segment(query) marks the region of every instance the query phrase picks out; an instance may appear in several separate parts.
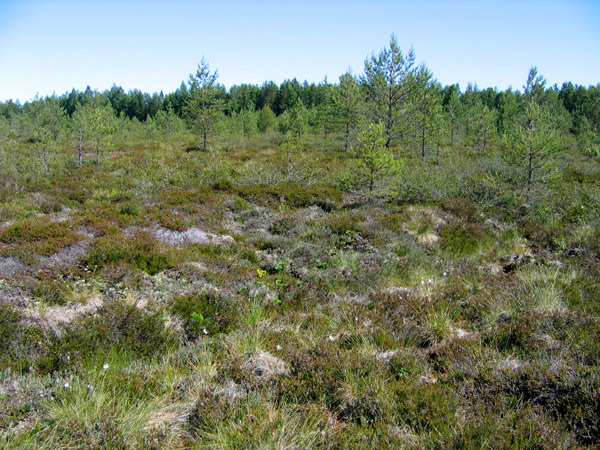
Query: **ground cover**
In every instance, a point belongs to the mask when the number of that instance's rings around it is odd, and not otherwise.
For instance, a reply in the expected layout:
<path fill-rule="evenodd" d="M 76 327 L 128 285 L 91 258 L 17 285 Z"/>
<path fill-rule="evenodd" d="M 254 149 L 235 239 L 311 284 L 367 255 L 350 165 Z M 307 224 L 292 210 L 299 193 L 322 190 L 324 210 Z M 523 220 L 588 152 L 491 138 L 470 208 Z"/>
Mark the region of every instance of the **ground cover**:
<path fill-rule="evenodd" d="M 367 187 L 356 178 L 357 162 L 344 152 L 319 145 L 320 136 L 304 136 L 295 156 L 266 136 L 186 153 L 187 143 L 132 142 L 106 154 L 98 165 L 90 157 L 81 168 L 66 164 L 47 176 L 2 170 L 0 213 L 0 446 L 11 448 L 197 448 L 299 448 L 594 447 L 600 436 L 600 321 L 600 210 L 600 161 L 573 152 L 559 160 L 558 174 L 533 193 L 515 189 L 511 169 L 496 148 L 483 153 L 456 146 L 424 161 L 410 149 L 392 148 L 406 162 L 401 170 L 383 181 L 368 199 Z M 26 159 L 27 145 L 14 149 Z"/>

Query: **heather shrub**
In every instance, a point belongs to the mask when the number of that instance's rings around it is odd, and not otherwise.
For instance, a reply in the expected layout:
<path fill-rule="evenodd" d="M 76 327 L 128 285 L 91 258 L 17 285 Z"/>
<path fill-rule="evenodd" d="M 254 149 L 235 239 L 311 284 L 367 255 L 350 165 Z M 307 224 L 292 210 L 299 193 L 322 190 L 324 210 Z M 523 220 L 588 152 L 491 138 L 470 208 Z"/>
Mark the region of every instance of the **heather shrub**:
<path fill-rule="evenodd" d="M 87 265 L 91 267 L 95 267 L 99 269 L 109 264 L 116 263 L 121 261 L 132 265 L 138 269 L 147 273 L 153 275 L 169 267 L 172 267 L 174 263 L 169 251 L 162 248 L 156 239 L 148 233 L 139 232 L 130 237 L 114 236 L 104 236 L 99 238 L 95 241 L 91 250 L 85 258 Z"/>

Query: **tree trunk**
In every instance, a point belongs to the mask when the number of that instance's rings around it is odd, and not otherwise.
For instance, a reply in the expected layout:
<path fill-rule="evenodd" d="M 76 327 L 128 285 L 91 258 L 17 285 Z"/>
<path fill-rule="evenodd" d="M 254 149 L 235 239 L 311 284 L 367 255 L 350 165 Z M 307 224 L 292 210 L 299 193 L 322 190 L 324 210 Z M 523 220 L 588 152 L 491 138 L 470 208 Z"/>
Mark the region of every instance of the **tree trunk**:
<path fill-rule="evenodd" d="M 83 137 L 79 136 L 78 141 L 78 166 L 81 167 L 82 167 L 82 138 Z"/>
<path fill-rule="evenodd" d="M 386 129 L 386 135 L 387 139 L 386 146 L 387 150 L 389 151 L 391 147 L 391 134 L 393 123 L 393 111 L 392 98 L 390 98 L 388 104 L 388 115 Z"/>
<path fill-rule="evenodd" d="M 529 127 L 530 140 L 529 144 L 528 163 L 528 169 L 527 186 L 528 192 L 532 182 L 533 164 L 534 155 L 533 146 L 532 142 L 535 136 L 535 124 L 533 120 L 529 120 L 528 129 Z"/>
<path fill-rule="evenodd" d="M 533 164 L 533 152 L 531 144 L 529 147 L 528 166 L 528 176 L 527 181 L 528 189 L 532 182 Z"/>
<path fill-rule="evenodd" d="M 48 172 L 47 153 L 46 148 L 45 147 L 42 153 L 43 164 L 44 168 L 44 172 L 47 176 Z"/>
<path fill-rule="evenodd" d="M 345 151 L 347 152 L 349 148 L 349 121 L 346 121 L 346 126 L 345 143 Z"/>
<path fill-rule="evenodd" d="M 483 152 L 485 152 L 487 144 L 487 129 L 484 129 L 483 140 L 483 149 L 482 147 Z"/>

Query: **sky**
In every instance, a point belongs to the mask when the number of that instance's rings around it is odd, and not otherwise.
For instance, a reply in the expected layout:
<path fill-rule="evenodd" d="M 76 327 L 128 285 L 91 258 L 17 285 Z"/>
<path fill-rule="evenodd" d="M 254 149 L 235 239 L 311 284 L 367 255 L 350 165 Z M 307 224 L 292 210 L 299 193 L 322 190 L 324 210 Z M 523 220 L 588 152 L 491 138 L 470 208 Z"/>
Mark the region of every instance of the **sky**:
<path fill-rule="evenodd" d="M 530 66 L 536 66 L 550 86 L 568 81 L 586 86 L 600 83 L 600 0 L 515 1 L 511 0 L 331 1 L 305 1 L 228 0 L 214 1 L 104 0 L 68 1 L 0 0 L 0 101 L 18 100 L 23 103 L 36 96 L 61 95 L 72 89 L 83 90 L 88 86 L 101 91 L 115 85 L 147 92 L 174 92 L 194 71 L 203 56 L 219 74 L 218 82 L 228 87 L 242 83 L 261 84 L 269 79 L 278 83 L 293 78 L 318 83 L 326 78 L 333 83 L 349 68 L 357 75 L 363 74 L 365 58 L 381 51 L 395 34 L 403 52 L 414 48 L 418 62 L 424 62 L 442 85 L 458 83 L 464 89 L 469 81 L 483 89 L 488 87 L 522 89 Z"/>

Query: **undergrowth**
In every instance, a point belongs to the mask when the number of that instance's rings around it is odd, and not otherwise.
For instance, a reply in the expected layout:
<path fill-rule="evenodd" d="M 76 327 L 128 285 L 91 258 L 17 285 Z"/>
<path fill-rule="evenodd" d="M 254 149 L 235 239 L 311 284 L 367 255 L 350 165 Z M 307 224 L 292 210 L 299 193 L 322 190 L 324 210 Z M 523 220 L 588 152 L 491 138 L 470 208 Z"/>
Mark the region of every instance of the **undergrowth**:
<path fill-rule="evenodd" d="M 594 448 L 600 438 L 598 412 L 600 395 L 599 256 L 598 161 L 573 154 L 561 161 L 560 175 L 528 195 L 512 191 L 510 171 L 496 149 L 481 153 L 462 146 L 444 149 L 437 160 L 411 157 L 412 148 L 394 147 L 396 154 L 407 155 L 405 167 L 366 198 L 351 157 L 334 137 L 302 136 L 293 152 L 280 148 L 277 133 L 223 143 L 213 151 L 185 151 L 194 140 L 155 141 L 129 130 L 127 145 L 120 146 L 97 165 L 68 166 L 66 152 L 52 177 L 13 172 L 0 187 L 0 442 L 2 448 L 397 448 Z M 215 242 L 190 242 L 183 239 L 192 228 L 217 235 Z M 13 149 L 27 162 L 27 142 Z M 174 241 L 162 240 L 157 230 L 168 231 Z"/>

